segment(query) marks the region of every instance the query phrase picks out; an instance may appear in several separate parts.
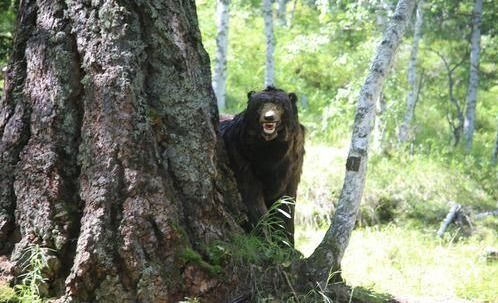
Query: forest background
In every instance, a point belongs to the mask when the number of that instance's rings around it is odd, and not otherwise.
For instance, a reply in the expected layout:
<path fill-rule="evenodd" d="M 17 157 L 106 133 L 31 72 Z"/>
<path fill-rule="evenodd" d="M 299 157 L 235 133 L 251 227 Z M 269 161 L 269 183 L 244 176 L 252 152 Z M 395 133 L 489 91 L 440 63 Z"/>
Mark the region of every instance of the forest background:
<path fill-rule="evenodd" d="M 495 215 L 479 219 L 478 214 L 498 209 L 498 173 L 496 162 L 498 139 L 498 84 L 497 71 L 498 45 L 497 32 L 498 2 L 483 0 L 475 129 L 471 149 L 465 147 L 462 117 L 465 113 L 469 88 L 471 40 L 474 1 L 445 1 L 433 0 L 422 3 L 423 19 L 416 63 L 417 74 L 415 111 L 406 140 L 400 140 L 399 130 L 406 116 L 406 100 L 411 89 L 407 74 L 413 46 L 415 15 L 405 36 L 394 66 L 386 82 L 379 105 L 366 186 L 357 226 L 343 261 L 344 277 L 350 285 L 365 287 L 380 292 L 387 292 L 399 297 L 429 297 L 454 302 L 458 298 L 481 302 L 498 302 L 498 262 L 492 258 L 498 247 L 498 221 Z M 277 1 L 285 7 L 285 14 L 274 12 L 275 58 L 275 86 L 298 93 L 301 119 L 307 130 L 307 152 L 297 205 L 297 247 L 308 256 L 321 239 L 333 213 L 344 175 L 344 166 L 358 93 L 385 26 L 394 9 L 395 1 L 292 1 Z M 235 113 L 245 108 L 247 91 L 262 89 L 265 70 L 265 35 L 261 1 L 251 0 L 230 1 L 225 112 Z M 197 7 L 204 46 L 209 52 L 213 67 L 216 63 L 216 1 L 197 0 Z M 0 67 L 4 67 L 8 59 L 15 18 L 15 1 L 2 0 L 0 4 Z M 451 225 L 441 238 L 435 235 L 453 203 L 463 205 L 462 219 Z"/>

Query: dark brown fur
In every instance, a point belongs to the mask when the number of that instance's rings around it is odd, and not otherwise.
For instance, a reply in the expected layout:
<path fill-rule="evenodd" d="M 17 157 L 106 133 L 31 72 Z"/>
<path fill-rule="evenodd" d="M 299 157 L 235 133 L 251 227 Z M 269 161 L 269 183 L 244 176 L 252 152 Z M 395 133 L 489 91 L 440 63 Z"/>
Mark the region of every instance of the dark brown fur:
<path fill-rule="evenodd" d="M 299 123 L 296 103 L 298 98 L 292 93 L 288 94 L 281 90 L 272 87 L 268 87 L 260 92 L 249 92 L 247 109 L 238 114 L 231 120 L 221 121 L 220 130 L 229 155 L 231 167 L 235 175 L 243 201 L 248 209 L 249 225 L 244 227 L 248 230 L 252 229 L 258 221 L 277 200 L 285 196 L 296 198 L 296 193 L 302 170 L 304 151 L 304 127 Z M 275 132 L 270 135 L 263 130 L 262 120 L 268 118 L 261 113 L 262 107 L 271 102 L 281 122 L 277 124 Z M 290 219 L 282 215 L 289 239 L 293 244 L 294 226 L 294 205 L 281 207 L 291 215 Z"/>

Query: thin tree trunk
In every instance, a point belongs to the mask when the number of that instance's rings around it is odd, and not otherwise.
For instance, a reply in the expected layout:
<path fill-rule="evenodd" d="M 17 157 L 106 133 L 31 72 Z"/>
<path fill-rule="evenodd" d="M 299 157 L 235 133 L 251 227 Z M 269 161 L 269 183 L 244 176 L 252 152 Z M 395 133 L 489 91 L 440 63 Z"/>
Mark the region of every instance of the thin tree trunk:
<path fill-rule="evenodd" d="M 498 162 L 498 127 L 497 125 L 497 129 L 495 145 L 492 157 L 492 161 L 495 166 Z"/>
<path fill-rule="evenodd" d="M 470 72 L 466 111 L 464 125 L 465 148 L 468 153 L 472 148 L 473 137 L 475 126 L 475 117 L 477 93 L 479 80 L 479 66 L 481 33 L 480 32 L 483 1 L 484 0 L 476 0 L 473 12 L 471 41 L 470 64 Z"/>
<path fill-rule="evenodd" d="M 375 103 L 381 93 L 386 76 L 390 69 L 395 55 L 402 38 L 404 30 L 415 5 L 415 0 L 399 0 L 393 17 L 378 48 L 369 73 L 361 90 L 354 121 L 351 145 L 346 165 L 346 175 L 336 211 L 331 225 L 322 241 L 310 257 L 304 262 L 302 278 L 315 285 L 318 281 L 324 287 L 332 274 L 340 271 L 340 264 L 351 235 L 357 216 L 365 182 L 365 176 L 367 168 L 369 140 L 375 120 Z"/>
<path fill-rule="evenodd" d="M 453 78 L 453 74 L 456 69 L 466 60 L 464 59 L 457 63 L 452 66 L 446 59 L 443 54 L 433 50 L 433 51 L 442 61 L 445 67 L 447 73 L 448 81 L 448 90 L 450 105 L 454 106 L 456 114 L 456 119 L 457 123 L 455 124 L 454 120 L 455 118 L 450 109 L 448 109 L 447 119 L 453 135 L 454 141 L 454 146 L 457 146 L 459 144 L 463 128 L 464 122 L 464 115 L 461 104 L 456 98 L 454 94 L 454 90 L 455 82 Z"/>
<path fill-rule="evenodd" d="M 289 15 L 288 22 L 288 26 L 291 27 L 292 27 L 294 16 L 297 4 L 297 0 L 293 0 L 291 9 Z"/>
<path fill-rule="evenodd" d="M 376 15 L 377 24 L 378 28 L 382 30 L 382 31 L 385 30 L 385 26 L 387 22 L 388 18 L 392 17 L 394 7 L 391 3 L 387 3 L 386 0 L 382 0 L 377 3 L 376 10 Z"/>
<path fill-rule="evenodd" d="M 278 23 L 282 26 L 286 26 L 287 25 L 286 14 L 287 4 L 288 0 L 278 0 L 277 4 L 277 15 L 276 13 Z"/>
<path fill-rule="evenodd" d="M 222 302 L 237 279 L 232 269 L 227 269 L 224 283 L 204 266 L 185 257 L 195 252 L 201 260 L 206 258 L 206 249 L 210 242 L 228 238 L 241 230 L 230 213 L 237 215 L 240 204 L 234 181 L 225 165 L 226 159 L 216 134 L 218 116 L 210 76 L 209 59 L 201 44 L 194 1 L 141 2 L 127 1 L 41 1 L 27 0 L 21 2 L 13 56 L 7 72 L 6 97 L 0 102 L 0 238 L 3 245 L 1 253 L 11 254 L 16 276 L 20 274 L 23 254 L 31 245 L 38 244 L 46 249 L 50 263 L 45 272 L 50 296 L 59 297 L 59 302 L 176 302 L 187 296 L 198 297 L 204 302 Z"/>
<path fill-rule="evenodd" d="M 266 58 L 265 81 L 265 86 L 270 86 L 274 85 L 274 74 L 275 64 L 274 57 L 275 41 L 273 29 L 273 10 L 272 8 L 273 0 L 263 0 L 263 12 L 264 24 L 266 40 Z"/>
<path fill-rule="evenodd" d="M 383 150 L 384 138 L 385 140 L 386 120 L 385 115 L 387 106 L 386 101 L 382 93 L 381 93 L 376 104 L 376 116 L 374 129 L 373 133 L 373 137 L 372 147 L 373 151 L 377 152 L 381 152 Z"/>
<path fill-rule="evenodd" d="M 229 30 L 229 8 L 230 0 L 217 0 L 217 32 L 216 43 L 217 47 L 216 52 L 216 61 L 213 76 L 213 86 L 216 97 L 219 110 L 221 111 L 225 110 L 226 106 L 225 96 L 226 96 L 227 61 L 228 38 Z"/>
<path fill-rule="evenodd" d="M 408 92 L 405 115 L 399 130 L 398 139 L 399 142 L 404 143 L 408 141 L 410 137 L 412 120 L 413 120 L 418 92 L 417 83 L 417 62 L 419 43 L 422 35 L 423 15 L 423 9 L 424 1 L 420 0 L 417 5 L 416 16 L 416 20 L 414 28 L 414 34 L 408 69 L 408 82 L 410 87 Z"/>

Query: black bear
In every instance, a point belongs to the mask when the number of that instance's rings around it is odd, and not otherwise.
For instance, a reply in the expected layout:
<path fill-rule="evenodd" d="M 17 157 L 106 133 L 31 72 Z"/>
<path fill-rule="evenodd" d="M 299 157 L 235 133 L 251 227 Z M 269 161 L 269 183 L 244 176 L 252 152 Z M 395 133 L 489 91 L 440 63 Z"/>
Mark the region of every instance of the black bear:
<path fill-rule="evenodd" d="M 259 92 L 249 92 L 247 108 L 230 120 L 220 122 L 220 133 L 224 140 L 230 161 L 230 165 L 234 173 L 242 199 L 248 209 L 249 225 L 245 226 L 246 230 L 252 229 L 258 221 L 277 200 L 285 196 L 296 198 L 296 193 L 302 170 L 304 152 L 304 126 L 299 123 L 297 105 L 297 96 L 293 93 L 288 94 L 282 90 L 270 86 Z M 283 210 L 290 215 L 290 219 L 282 213 L 281 217 L 289 240 L 293 244 L 294 228 L 294 205 L 282 205 Z"/>

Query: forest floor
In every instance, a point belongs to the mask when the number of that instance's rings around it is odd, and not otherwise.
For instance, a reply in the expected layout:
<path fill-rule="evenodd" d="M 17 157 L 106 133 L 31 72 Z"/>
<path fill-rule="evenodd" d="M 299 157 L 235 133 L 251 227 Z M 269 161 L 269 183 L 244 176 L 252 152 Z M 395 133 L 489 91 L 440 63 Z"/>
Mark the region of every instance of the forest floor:
<path fill-rule="evenodd" d="M 423 297 L 401 297 L 395 299 L 400 303 L 472 303 L 472 301 L 462 300 L 464 299 L 450 298 L 443 298 Z"/>

